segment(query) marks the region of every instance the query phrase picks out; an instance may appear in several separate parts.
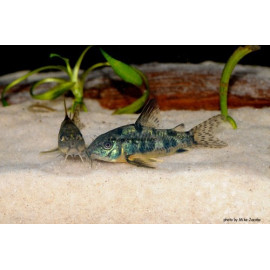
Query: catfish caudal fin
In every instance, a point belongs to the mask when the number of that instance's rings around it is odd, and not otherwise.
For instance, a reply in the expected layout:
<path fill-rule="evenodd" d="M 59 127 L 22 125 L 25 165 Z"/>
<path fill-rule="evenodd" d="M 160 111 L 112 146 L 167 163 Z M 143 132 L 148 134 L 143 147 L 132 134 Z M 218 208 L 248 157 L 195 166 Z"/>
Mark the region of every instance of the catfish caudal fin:
<path fill-rule="evenodd" d="M 224 122 L 224 117 L 221 115 L 217 115 L 209 119 L 194 127 L 194 128 L 190 130 L 190 134 L 194 136 L 194 140 L 197 145 L 200 146 L 210 147 L 215 148 L 219 148 L 227 146 L 227 143 L 224 142 L 214 137 L 214 135 L 216 131 L 220 124 Z"/>

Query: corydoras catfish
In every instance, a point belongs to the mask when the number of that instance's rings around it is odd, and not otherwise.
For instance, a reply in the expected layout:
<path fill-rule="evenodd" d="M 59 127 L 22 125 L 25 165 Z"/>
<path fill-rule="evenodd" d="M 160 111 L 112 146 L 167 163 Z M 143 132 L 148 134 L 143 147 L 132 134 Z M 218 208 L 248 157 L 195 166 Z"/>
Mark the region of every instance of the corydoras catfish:
<path fill-rule="evenodd" d="M 86 152 L 90 160 L 100 160 L 110 162 L 126 162 L 133 165 L 152 168 L 155 168 L 154 163 L 157 157 L 165 156 L 186 151 L 190 148 L 201 146 L 206 147 L 219 148 L 224 147 L 228 144 L 214 137 L 214 133 L 217 128 L 224 120 L 222 115 L 217 115 L 196 126 L 188 131 L 184 131 L 184 125 L 181 124 L 171 129 L 158 129 L 159 121 L 159 109 L 156 102 L 153 98 L 145 106 L 135 124 L 132 124 L 119 127 L 97 137 L 87 148 Z"/>
<path fill-rule="evenodd" d="M 75 112 L 72 119 L 68 116 L 67 111 L 65 100 L 64 101 L 65 113 L 65 117 L 61 124 L 60 129 L 58 135 L 58 147 L 55 149 L 49 151 L 41 152 L 42 153 L 47 153 L 55 151 L 59 151 L 65 156 L 65 160 L 66 160 L 68 156 L 73 156 L 71 157 L 79 156 L 83 162 L 83 160 L 82 156 L 86 155 L 85 154 L 85 150 L 86 148 L 84 139 L 80 131 L 80 130 L 75 123 L 74 119 L 78 118 L 79 108 L 80 110 L 79 106 L 76 107 Z"/>

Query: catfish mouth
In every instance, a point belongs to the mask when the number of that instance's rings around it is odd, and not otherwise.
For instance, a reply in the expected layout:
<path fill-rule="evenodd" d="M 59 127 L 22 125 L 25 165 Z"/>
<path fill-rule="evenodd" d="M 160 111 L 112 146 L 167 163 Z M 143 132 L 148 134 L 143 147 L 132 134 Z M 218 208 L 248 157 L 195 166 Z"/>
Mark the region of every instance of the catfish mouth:
<path fill-rule="evenodd" d="M 63 154 L 74 157 L 76 156 L 80 156 L 80 155 L 85 153 L 85 147 L 82 147 L 78 146 L 76 147 L 63 147 L 59 149 Z"/>
<path fill-rule="evenodd" d="M 69 155 L 75 156 L 80 154 L 82 152 L 80 151 L 76 148 L 70 148 L 67 152 L 68 156 Z"/>

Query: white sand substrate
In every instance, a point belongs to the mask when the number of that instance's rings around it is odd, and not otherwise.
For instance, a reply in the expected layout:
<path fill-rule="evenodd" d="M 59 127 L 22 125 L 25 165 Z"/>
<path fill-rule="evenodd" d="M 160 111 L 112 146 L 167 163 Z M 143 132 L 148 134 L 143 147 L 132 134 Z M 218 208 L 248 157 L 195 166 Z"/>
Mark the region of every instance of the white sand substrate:
<path fill-rule="evenodd" d="M 55 112 L 31 112 L 27 108 L 38 101 L 33 100 L 0 109 L 0 223 L 235 223 L 270 223 L 270 149 L 270 108 L 261 109 L 245 108 L 230 110 L 230 115 L 237 121 L 238 129 L 234 130 L 228 125 L 224 125 L 217 136 L 228 143 L 228 147 L 220 149 L 201 148 L 163 158 L 163 162 L 159 162 L 156 169 L 141 168 L 127 164 L 99 162 L 95 161 L 92 167 L 86 162 L 70 158 L 65 163 L 63 157 L 55 153 L 40 156 L 39 151 L 49 150 L 56 147 L 59 128 L 64 116 L 63 102 L 61 98 L 54 102 L 37 102 L 54 108 Z M 98 135 L 120 126 L 135 122 L 137 115 L 111 115 L 112 111 L 101 109 L 96 101 L 85 100 L 90 112 L 81 112 L 81 120 L 86 127 L 81 130 L 87 145 Z M 184 122 L 187 130 L 219 112 L 217 111 L 161 111 L 161 128 L 170 128 Z M 71 106 L 71 99 L 67 102 Z"/>

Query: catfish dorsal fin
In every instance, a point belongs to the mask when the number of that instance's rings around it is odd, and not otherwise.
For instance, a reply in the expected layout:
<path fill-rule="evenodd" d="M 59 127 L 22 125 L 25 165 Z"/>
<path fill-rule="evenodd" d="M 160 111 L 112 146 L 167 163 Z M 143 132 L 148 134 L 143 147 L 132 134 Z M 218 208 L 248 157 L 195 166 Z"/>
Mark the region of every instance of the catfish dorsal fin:
<path fill-rule="evenodd" d="M 65 118 L 69 118 L 67 112 L 67 110 L 65 98 L 64 97 L 64 102 L 65 114 Z"/>
<path fill-rule="evenodd" d="M 148 101 L 148 102 L 144 107 L 139 117 L 135 123 L 135 126 L 144 126 L 156 128 L 159 126 L 159 115 L 160 113 L 158 105 L 155 99 L 152 99 Z"/>
<path fill-rule="evenodd" d="M 67 116 L 67 111 L 65 97 L 64 100 L 64 104 L 65 112 L 65 116 Z"/>

